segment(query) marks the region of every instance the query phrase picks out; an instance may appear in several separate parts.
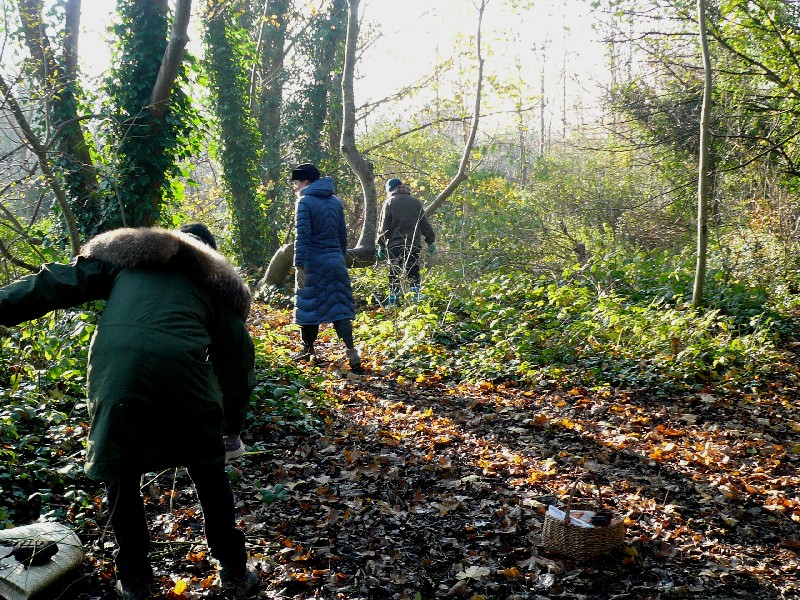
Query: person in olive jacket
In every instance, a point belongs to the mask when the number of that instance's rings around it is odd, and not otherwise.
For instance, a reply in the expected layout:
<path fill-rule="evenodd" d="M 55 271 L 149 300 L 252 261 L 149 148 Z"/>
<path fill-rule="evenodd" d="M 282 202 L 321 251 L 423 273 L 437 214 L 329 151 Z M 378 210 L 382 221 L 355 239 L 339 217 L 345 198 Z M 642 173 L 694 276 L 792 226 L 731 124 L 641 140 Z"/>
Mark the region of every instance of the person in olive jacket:
<path fill-rule="evenodd" d="M 420 253 L 423 237 L 428 246 L 428 253 L 432 256 L 435 251 L 435 233 L 428 220 L 423 206 L 420 200 L 411 194 L 409 189 L 398 177 L 387 180 L 386 189 L 388 197 L 382 207 L 377 234 L 377 257 L 382 260 L 388 258 L 389 266 L 389 306 L 396 304 L 400 298 L 402 279 L 404 275 L 408 281 L 410 290 L 415 300 L 419 301 L 421 284 L 420 265 Z"/>
<path fill-rule="evenodd" d="M 140 489 L 141 474 L 186 465 L 203 509 L 205 532 L 211 553 L 219 562 L 223 593 L 232 597 L 245 597 L 257 590 L 258 576 L 246 568 L 245 534 L 235 526 L 234 498 L 225 469 L 225 435 L 236 436 L 241 430 L 255 381 L 254 347 L 245 322 L 252 302 L 249 289 L 233 266 L 217 252 L 214 237 L 203 224 L 195 223 L 176 231 L 155 228 L 119 229 L 94 237 L 71 264 L 45 264 L 38 272 L 0 289 L 0 324 L 8 326 L 39 317 L 54 309 L 67 308 L 94 300 L 106 301 L 90 346 L 87 381 L 90 422 L 85 467 L 88 476 L 105 483 L 110 520 L 117 542 L 117 592 L 121 597 L 135 600 L 149 598 L 153 572 L 148 557 L 150 540 Z"/>

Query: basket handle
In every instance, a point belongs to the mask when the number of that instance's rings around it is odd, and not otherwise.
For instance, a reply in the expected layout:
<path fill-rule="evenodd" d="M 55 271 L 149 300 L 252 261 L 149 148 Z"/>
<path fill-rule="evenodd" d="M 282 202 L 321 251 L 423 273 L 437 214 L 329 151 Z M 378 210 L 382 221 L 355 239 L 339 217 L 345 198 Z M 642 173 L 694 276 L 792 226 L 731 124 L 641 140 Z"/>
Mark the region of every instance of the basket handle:
<path fill-rule="evenodd" d="M 573 496 L 579 482 L 588 477 L 592 479 L 598 491 L 600 508 L 602 509 L 605 505 L 602 490 L 597 480 L 596 476 L 592 473 L 585 473 L 585 474 L 577 478 L 571 487 L 565 511 L 564 524 L 570 524 L 570 515 Z"/>

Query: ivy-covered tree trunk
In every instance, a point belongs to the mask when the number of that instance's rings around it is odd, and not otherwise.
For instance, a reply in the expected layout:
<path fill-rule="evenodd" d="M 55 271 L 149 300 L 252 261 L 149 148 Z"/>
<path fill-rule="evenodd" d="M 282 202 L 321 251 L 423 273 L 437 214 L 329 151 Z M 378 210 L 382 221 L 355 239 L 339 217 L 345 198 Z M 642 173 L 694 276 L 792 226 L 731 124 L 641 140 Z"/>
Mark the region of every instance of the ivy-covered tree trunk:
<path fill-rule="evenodd" d="M 342 119 L 342 103 L 341 82 L 347 27 L 347 0 L 333 0 L 327 17 L 311 32 L 312 42 L 313 80 L 308 93 L 308 107 L 309 132 L 306 154 L 311 163 L 319 163 L 337 153 L 341 137 Z"/>
<path fill-rule="evenodd" d="M 224 6 L 211 7 L 207 16 L 205 33 L 208 67 L 216 112 L 220 123 L 222 135 L 222 161 L 224 181 L 231 197 L 230 206 L 234 232 L 234 240 L 242 266 L 246 269 L 262 269 L 268 261 L 268 241 L 272 235 L 271 224 L 267 221 L 263 195 L 259 194 L 261 154 L 261 141 L 256 123 L 249 110 L 248 101 L 249 82 L 244 59 L 243 47 L 246 40 L 246 32 L 234 24 L 232 12 Z"/>
<path fill-rule="evenodd" d="M 281 121 L 283 98 L 283 89 L 286 78 L 284 70 L 286 33 L 290 0 L 264 0 L 264 9 L 261 21 L 258 49 L 260 53 L 259 68 L 253 77 L 254 83 L 258 82 L 259 89 L 251 92 L 251 107 L 257 115 L 263 148 L 262 159 L 262 182 L 266 197 L 268 222 L 272 224 L 266 240 L 266 252 L 271 255 L 280 245 L 278 236 L 281 223 L 285 221 L 292 208 L 285 199 L 289 197 L 284 188 L 286 167 L 283 163 L 281 151 L 283 140 Z"/>
<path fill-rule="evenodd" d="M 179 0 L 176 5 L 176 25 L 168 44 L 169 8 L 167 0 L 121 0 L 118 5 L 119 24 L 115 26 L 121 45 L 108 86 L 116 128 L 111 153 L 117 157 L 115 181 L 106 199 L 108 215 L 104 224 L 104 230 L 122 226 L 152 226 L 161 220 L 164 202 L 170 198 L 169 180 L 178 173 L 178 160 L 186 151 L 183 143 L 191 126 L 185 118 L 191 109 L 189 98 L 174 83 L 180 74 L 191 0 Z"/>

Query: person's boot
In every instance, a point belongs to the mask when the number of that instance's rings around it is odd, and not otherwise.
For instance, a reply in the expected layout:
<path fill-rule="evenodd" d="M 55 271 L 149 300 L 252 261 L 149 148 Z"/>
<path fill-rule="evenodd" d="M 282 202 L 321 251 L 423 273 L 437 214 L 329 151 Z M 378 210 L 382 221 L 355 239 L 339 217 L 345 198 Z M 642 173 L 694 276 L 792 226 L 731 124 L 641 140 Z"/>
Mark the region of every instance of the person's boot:
<path fill-rule="evenodd" d="M 118 597 L 124 600 L 149 600 L 157 598 L 152 589 L 153 579 L 153 573 L 149 563 L 146 559 L 135 568 L 127 568 L 122 575 L 117 570 L 117 580 L 115 586 L 115 591 Z M 118 550 L 114 550 L 115 559 L 118 554 Z"/>
<path fill-rule="evenodd" d="M 350 349 L 346 349 L 346 353 L 349 364 L 351 370 L 357 370 L 361 368 L 361 360 L 360 355 L 358 349 L 354 347 Z"/>
<path fill-rule="evenodd" d="M 245 447 L 239 435 L 230 435 L 224 437 L 226 454 L 225 457 L 225 464 L 230 464 L 235 460 L 241 457 L 245 451 Z"/>
<path fill-rule="evenodd" d="M 250 570 L 245 569 L 239 570 L 232 570 L 223 568 L 220 572 L 220 579 L 222 591 L 225 596 L 229 600 L 248 600 L 255 597 L 258 593 L 259 583 L 259 579 L 258 574 Z"/>
<path fill-rule="evenodd" d="M 313 362 L 315 358 L 315 353 L 313 344 L 311 345 L 303 344 L 300 352 L 294 355 L 294 360 L 297 362 L 302 362 L 304 363 Z"/>

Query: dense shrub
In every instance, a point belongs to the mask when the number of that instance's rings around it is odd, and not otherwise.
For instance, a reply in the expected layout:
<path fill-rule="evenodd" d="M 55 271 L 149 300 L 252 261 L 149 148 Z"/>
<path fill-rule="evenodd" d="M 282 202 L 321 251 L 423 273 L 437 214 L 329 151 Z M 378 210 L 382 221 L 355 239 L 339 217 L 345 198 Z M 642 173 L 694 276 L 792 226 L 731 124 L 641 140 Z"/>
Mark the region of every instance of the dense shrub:
<path fill-rule="evenodd" d="M 693 278 L 691 257 L 671 256 L 664 252 L 637 253 L 630 251 L 594 255 L 589 262 L 555 273 L 534 275 L 508 268 L 486 269 L 481 275 L 459 280 L 434 271 L 427 274 L 425 302 L 405 305 L 398 310 L 364 315 L 358 336 L 386 357 L 388 364 L 406 376 L 432 375 L 471 380 L 513 380 L 528 384 L 555 378 L 590 385 L 612 385 L 654 390 L 701 387 L 710 383 L 734 386 L 754 385 L 766 374 L 782 370 L 781 336 L 797 334 L 797 327 L 791 318 L 777 310 L 775 294 L 770 294 L 755 281 L 735 276 L 721 264 L 722 252 L 712 256 L 707 289 L 708 307 L 694 311 L 688 304 Z"/>

